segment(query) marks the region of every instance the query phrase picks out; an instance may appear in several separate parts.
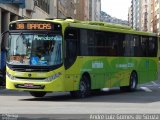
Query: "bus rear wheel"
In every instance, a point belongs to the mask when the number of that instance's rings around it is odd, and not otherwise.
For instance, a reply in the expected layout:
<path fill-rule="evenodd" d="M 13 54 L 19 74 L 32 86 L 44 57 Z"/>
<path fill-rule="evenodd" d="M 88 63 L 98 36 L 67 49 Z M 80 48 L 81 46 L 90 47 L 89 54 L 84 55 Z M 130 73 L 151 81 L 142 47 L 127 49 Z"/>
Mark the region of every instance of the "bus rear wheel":
<path fill-rule="evenodd" d="M 128 92 L 132 92 L 136 90 L 137 88 L 138 81 L 138 77 L 136 72 L 132 72 L 130 76 L 130 81 L 129 86 L 121 86 L 120 89 L 121 91 Z"/>
<path fill-rule="evenodd" d="M 33 91 L 29 93 L 31 94 L 31 95 L 35 97 L 44 97 L 46 94 L 46 92 Z"/>
<path fill-rule="evenodd" d="M 84 98 L 89 96 L 91 91 L 91 86 L 89 80 L 90 79 L 86 76 L 83 76 L 80 82 L 79 89 L 78 91 L 72 91 L 70 92 L 71 96 L 78 98 Z"/>

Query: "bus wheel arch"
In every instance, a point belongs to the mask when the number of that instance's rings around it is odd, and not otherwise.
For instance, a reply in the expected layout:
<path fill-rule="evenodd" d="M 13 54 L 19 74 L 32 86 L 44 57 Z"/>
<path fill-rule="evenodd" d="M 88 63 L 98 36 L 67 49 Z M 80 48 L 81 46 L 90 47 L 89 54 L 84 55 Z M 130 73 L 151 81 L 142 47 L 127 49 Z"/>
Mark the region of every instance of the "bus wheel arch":
<path fill-rule="evenodd" d="M 132 92 L 136 90 L 137 89 L 138 81 L 138 75 L 136 71 L 137 70 L 133 70 L 130 75 L 129 80 L 129 85 L 127 86 L 121 86 L 120 89 L 121 91 L 126 92 Z"/>
<path fill-rule="evenodd" d="M 70 94 L 71 92 L 71 96 L 79 98 L 84 98 L 89 96 L 91 92 L 91 79 L 89 73 L 85 72 L 86 73 L 83 73 L 79 82 L 79 90 L 75 91 L 71 91 Z"/>

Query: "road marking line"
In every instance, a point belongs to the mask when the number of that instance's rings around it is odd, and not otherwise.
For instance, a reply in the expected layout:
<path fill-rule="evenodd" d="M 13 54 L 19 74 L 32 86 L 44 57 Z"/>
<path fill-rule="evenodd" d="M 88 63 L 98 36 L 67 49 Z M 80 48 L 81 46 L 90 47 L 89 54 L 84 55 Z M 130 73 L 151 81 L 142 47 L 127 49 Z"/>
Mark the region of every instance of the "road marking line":
<path fill-rule="evenodd" d="M 139 87 L 146 92 L 152 92 L 152 90 L 146 87 Z"/>
<path fill-rule="evenodd" d="M 149 87 L 153 87 L 155 85 L 145 85 Z"/>
<path fill-rule="evenodd" d="M 160 85 L 158 84 L 153 81 L 152 80 L 153 85 L 158 86 Z"/>

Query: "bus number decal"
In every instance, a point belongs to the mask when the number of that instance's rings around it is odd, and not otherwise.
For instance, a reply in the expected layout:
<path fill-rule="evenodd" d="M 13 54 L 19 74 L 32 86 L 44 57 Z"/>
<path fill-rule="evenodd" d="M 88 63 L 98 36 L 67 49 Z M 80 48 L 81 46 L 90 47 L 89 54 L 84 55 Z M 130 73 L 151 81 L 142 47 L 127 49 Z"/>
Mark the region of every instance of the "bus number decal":
<path fill-rule="evenodd" d="M 134 63 L 127 63 L 125 64 L 116 64 L 116 67 L 119 68 L 133 68 L 134 67 Z"/>
<path fill-rule="evenodd" d="M 104 66 L 103 62 L 99 61 L 93 61 L 92 64 L 92 68 L 104 68 Z"/>
<path fill-rule="evenodd" d="M 21 30 L 25 29 L 25 27 L 23 23 L 19 23 L 18 25 L 17 23 L 17 28 L 15 29 L 20 29 Z"/>

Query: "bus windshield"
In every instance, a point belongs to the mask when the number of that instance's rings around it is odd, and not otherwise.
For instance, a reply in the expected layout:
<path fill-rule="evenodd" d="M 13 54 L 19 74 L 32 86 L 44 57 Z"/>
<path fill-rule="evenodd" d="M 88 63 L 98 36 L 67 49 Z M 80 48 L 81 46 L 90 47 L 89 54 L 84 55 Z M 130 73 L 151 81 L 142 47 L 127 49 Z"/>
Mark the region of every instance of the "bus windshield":
<path fill-rule="evenodd" d="M 29 33 L 11 33 L 9 38 L 8 49 L 7 59 L 7 63 L 13 65 L 23 65 L 40 66 L 49 66 L 58 65 L 62 63 L 62 36 L 59 34 L 51 34 Z"/>

